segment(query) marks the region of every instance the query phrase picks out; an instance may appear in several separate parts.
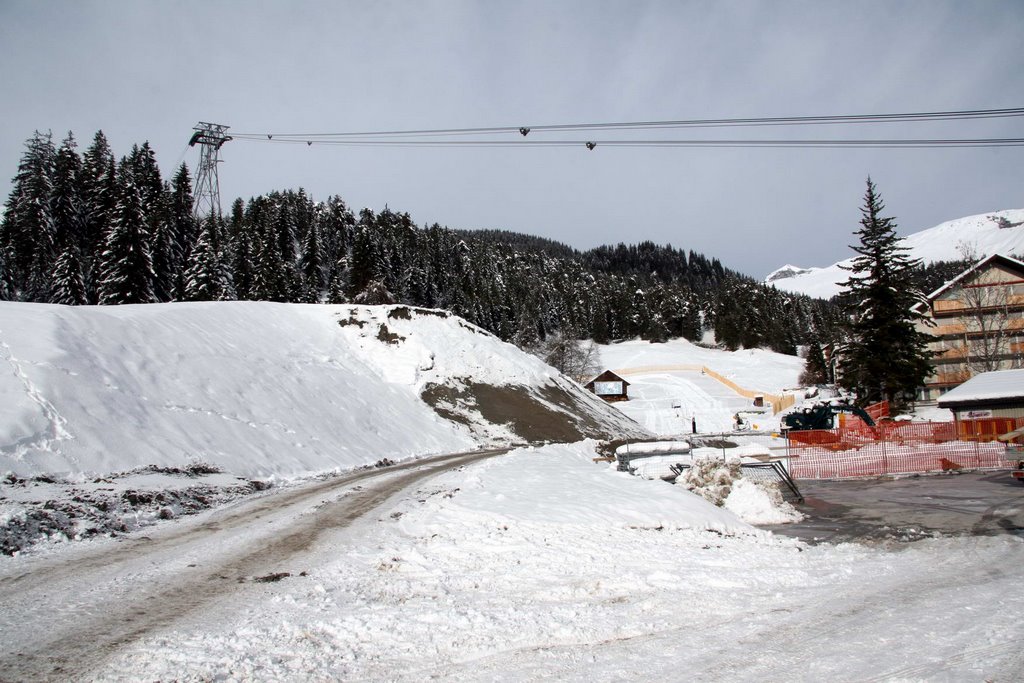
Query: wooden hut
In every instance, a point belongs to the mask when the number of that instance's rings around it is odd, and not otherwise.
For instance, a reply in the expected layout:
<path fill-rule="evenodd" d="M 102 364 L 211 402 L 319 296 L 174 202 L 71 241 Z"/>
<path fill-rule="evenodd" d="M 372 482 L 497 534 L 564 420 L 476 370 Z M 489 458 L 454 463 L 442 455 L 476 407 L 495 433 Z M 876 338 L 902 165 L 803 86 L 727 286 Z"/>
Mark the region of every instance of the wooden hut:
<path fill-rule="evenodd" d="M 584 385 L 586 388 L 604 400 L 609 402 L 622 401 L 628 400 L 628 389 L 629 383 L 608 369 Z"/>

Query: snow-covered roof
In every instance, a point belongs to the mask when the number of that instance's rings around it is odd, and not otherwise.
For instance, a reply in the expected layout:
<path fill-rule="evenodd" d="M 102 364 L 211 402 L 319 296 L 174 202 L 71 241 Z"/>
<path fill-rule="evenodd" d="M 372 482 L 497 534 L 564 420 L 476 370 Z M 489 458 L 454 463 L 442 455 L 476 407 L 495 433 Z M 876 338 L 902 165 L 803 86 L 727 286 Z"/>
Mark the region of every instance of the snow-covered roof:
<path fill-rule="evenodd" d="M 990 263 L 999 263 L 1006 266 L 1024 271 L 1024 262 L 1002 254 L 997 253 L 989 256 L 977 262 L 954 277 L 926 296 L 927 301 L 932 301 L 951 289 L 966 279 L 972 274 L 979 271 Z M 919 303 L 914 306 L 915 309 L 922 308 L 925 304 Z"/>
<path fill-rule="evenodd" d="M 1024 368 L 989 372 L 979 374 L 937 399 L 939 407 L 947 408 L 955 406 L 987 403 L 1004 402 L 1014 400 L 1024 401 Z"/>

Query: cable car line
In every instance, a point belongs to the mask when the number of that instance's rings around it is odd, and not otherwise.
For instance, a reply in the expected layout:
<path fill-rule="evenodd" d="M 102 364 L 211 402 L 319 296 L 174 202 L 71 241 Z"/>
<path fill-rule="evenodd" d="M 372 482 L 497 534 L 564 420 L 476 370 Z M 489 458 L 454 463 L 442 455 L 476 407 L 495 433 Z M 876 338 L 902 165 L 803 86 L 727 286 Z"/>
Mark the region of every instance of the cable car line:
<path fill-rule="evenodd" d="M 386 147 L 562 147 L 585 146 L 590 150 L 597 146 L 634 147 L 747 148 L 901 148 L 905 149 L 954 147 L 967 148 L 1024 146 L 1024 138 L 890 139 L 663 139 L 658 140 L 628 139 L 605 140 L 601 139 L 581 140 L 501 140 L 497 139 L 481 140 L 421 140 L 359 139 L 323 140 L 291 138 L 280 139 L 276 137 L 269 139 L 234 135 L 235 140 L 311 146 Z"/>
<path fill-rule="evenodd" d="M 258 139 L 265 140 L 299 138 L 304 140 L 322 138 L 417 136 L 453 136 L 516 133 L 525 138 L 530 133 L 560 131 L 619 130 L 637 130 L 667 128 L 699 128 L 854 124 L 967 120 L 1017 117 L 1024 116 L 1024 107 L 1012 108 L 878 114 L 700 119 L 602 123 L 588 123 L 457 128 L 442 128 L 411 130 L 391 130 L 364 132 L 292 133 L 265 132 L 261 133 L 236 133 L 233 138 Z"/>

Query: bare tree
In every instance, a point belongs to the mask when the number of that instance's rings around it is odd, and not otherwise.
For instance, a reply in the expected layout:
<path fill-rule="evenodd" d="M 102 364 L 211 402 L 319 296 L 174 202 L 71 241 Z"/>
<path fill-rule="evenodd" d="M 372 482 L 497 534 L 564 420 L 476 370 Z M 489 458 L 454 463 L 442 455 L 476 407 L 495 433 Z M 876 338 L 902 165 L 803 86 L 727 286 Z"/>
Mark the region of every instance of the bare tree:
<path fill-rule="evenodd" d="M 547 363 L 569 377 L 581 382 L 597 374 L 600 369 L 600 361 L 599 348 L 593 341 L 587 340 L 580 341 L 570 335 L 561 332 L 551 335 L 541 343 L 535 354 Z"/>
<path fill-rule="evenodd" d="M 973 373 L 985 372 L 1003 369 L 1004 362 L 1009 356 L 1011 336 L 1010 323 L 1011 317 L 1009 308 L 1010 300 L 1008 287 L 992 283 L 967 284 L 962 288 L 961 301 L 963 305 L 963 320 L 967 368 Z"/>

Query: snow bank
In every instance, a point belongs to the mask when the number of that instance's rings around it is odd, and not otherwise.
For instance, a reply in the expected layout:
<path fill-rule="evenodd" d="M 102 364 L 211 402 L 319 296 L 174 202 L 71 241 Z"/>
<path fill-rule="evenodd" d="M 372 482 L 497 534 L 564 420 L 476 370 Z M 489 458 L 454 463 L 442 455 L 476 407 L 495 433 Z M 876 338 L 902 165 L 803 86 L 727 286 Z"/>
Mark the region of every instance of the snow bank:
<path fill-rule="evenodd" d="M 582 442 L 577 444 L 518 450 L 505 457 L 491 460 L 438 480 L 440 485 L 454 492 L 451 496 L 430 502 L 421 514 L 423 521 L 407 528 L 409 532 L 421 535 L 452 533 L 454 529 L 468 525 L 494 526 L 515 524 L 564 527 L 577 526 L 589 527 L 658 528 L 710 530 L 731 534 L 754 534 L 758 532 L 727 511 L 710 504 L 682 488 L 617 472 L 612 468 L 596 466 L 593 461 L 594 442 Z"/>
<path fill-rule="evenodd" d="M 0 303 L 0 359 L 7 368 L 0 376 L 0 394 L 6 405 L 0 425 L 0 469 L 25 474 L 78 471 L 113 472 L 148 465 L 174 466 L 199 458 L 237 474 L 252 476 L 290 476 L 363 464 L 383 457 L 472 448 L 475 444 L 465 431 L 438 416 L 411 391 L 381 381 L 378 371 L 350 349 L 337 322 L 344 313 L 339 307 L 246 302 L 165 304 L 106 307 L 77 307 Z"/>
<path fill-rule="evenodd" d="M 741 478 L 733 483 L 731 490 L 723 502 L 723 507 L 750 524 L 784 524 L 800 521 L 805 517 L 790 504 L 783 500 L 777 489 L 772 490 L 759 483 Z"/>
<path fill-rule="evenodd" d="M 156 304 L 132 306 L 78 307 L 0 302 L 0 470 L 27 476 L 43 473 L 128 471 L 146 465 L 177 466 L 200 459 L 236 475 L 252 477 L 290 477 L 431 453 L 472 449 L 484 443 L 520 440 L 513 430 L 468 408 L 456 420 L 444 418 L 421 398 L 425 386 L 497 385 L 522 387 L 527 408 L 547 399 L 553 422 L 590 421 L 578 431 L 641 433 L 635 424 L 536 359 L 445 312 L 415 312 L 403 307 L 366 307 L 237 302 Z"/>

